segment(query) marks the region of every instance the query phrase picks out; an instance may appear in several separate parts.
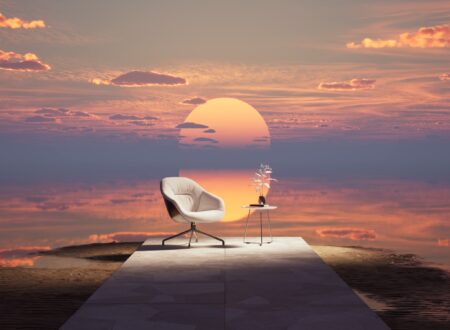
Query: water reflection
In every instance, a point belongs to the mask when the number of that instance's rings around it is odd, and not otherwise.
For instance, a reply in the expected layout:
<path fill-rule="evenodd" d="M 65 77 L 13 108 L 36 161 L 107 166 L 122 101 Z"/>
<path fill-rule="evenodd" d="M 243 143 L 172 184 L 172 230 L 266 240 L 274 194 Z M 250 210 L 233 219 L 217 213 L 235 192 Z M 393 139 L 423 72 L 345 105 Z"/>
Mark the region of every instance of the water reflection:
<path fill-rule="evenodd" d="M 5 267 L 30 267 L 34 266 L 38 258 L 40 257 L 36 254 L 40 251 L 50 250 L 50 246 L 26 246 L 24 247 L 20 247 L 9 249 L 0 249 L 0 266 Z"/>
<path fill-rule="evenodd" d="M 224 200 L 226 207 L 224 221 L 226 222 L 239 220 L 246 216 L 248 212 L 248 210 L 242 208 L 243 205 L 257 202 L 258 196 L 254 187 L 250 184 L 255 170 L 181 170 L 179 175 L 191 178 L 203 186 L 207 190 L 219 196 Z"/>
<path fill-rule="evenodd" d="M 388 248 L 404 252 L 416 253 L 432 261 L 450 264 L 449 238 L 450 234 L 450 185 L 394 180 L 370 180 L 360 179 L 341 181 L 320 180 L 304 178 L 280 177 L 280 183 L 273 186 L 268 197 L 270 203 L 280 207 L 272 215 L 273 234 L 280 236 L 301 236 L 313 244 L 358 245 Z M 169 219 L 160 196 L 158 179 L 142 181 L 119 181 L 95 184 L 56 184 L 0 187 L 0 266 L 32 266 L 37 256 L 29 253 L 54 247 L 97 242 L 142 240 L 151 236 L 164 236 L 181 231 L 182 226 Z M 210 232 L 223 236 L 243 236 L 243 221 L 233 221 L 246 216 L 240 205 L 255 201 L 256 194 L 249 182 L 253 171 L 206 171 L 182 170 L 179 174 L 194 178 L 207 189 L 223 197 L 227 204 L 227 215 L 224 222 L 206 225 Z M 250 232 L 257 235 L 257 228 L 250 228 Z"/>

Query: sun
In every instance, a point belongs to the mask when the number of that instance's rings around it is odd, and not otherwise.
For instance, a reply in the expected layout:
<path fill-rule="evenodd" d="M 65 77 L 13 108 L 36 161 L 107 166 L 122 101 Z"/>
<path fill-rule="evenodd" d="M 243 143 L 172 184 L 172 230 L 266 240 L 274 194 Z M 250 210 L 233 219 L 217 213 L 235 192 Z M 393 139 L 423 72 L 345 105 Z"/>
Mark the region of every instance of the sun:
<path fill-rule="evenodd" d="M 233 98 L 217 98 L 209 100 L 205 103 L 198 106 L 188 115 L 183 124 L 180 125 L 180 144 L 184 146 L 205 147 L 217 147 L 232 148 L 255 147 L 265 148 L 270 146 L 270 136 L 269 129 L 264 119 L 257 110 L 246 102 Z"/>

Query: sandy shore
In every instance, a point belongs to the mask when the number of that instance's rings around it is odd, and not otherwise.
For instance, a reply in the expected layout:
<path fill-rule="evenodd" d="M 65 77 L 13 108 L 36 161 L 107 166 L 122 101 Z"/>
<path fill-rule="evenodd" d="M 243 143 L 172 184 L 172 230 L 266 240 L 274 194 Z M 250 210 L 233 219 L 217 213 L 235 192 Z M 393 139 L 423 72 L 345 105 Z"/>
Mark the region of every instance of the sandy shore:
<path fill-rule="evenodd" d="M 32 328 L 37 329 L 56 329 L 83 304 L 83 303 L 133 252 L 141 243 L 107 243 L 68 247 L 46 252 L 40 261 L 40 268 L 0 268 L 0 329 Z M 373 310 L 377 312 L 392 329 L 448 329 L 450 325 L 450 275 L 444 270 L 427 265 L 413 255 L 401 255 L 385 250 L 353 247 L 313 246 L 314 250 L 359 294 Z"/>
<path fill-rule="evenodd" d="M 427 264 L 414 255 L 410 254 L 398 254 L 387 250 L 352 247 L 313 246 L 314 250 L 321 256 L 324 261 L 334 269 L 349 286 L 353 288 L 380 317 L 393 329 L 450 329 L 450 275 L 446 270 Z"/>

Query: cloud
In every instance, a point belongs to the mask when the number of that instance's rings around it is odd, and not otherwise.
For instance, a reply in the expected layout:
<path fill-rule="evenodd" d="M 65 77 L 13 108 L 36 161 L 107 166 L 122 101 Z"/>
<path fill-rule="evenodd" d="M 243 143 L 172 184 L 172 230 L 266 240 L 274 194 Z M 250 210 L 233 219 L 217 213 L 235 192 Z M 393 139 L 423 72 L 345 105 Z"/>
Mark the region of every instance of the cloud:
<path fill-rule="evenodd" d="M 331 82 L 321 82 L 317 88 L 321 90 L 338 91 L 348 91 L 365 90 L 374 89 L 376 80 L 374 79 L 367 79 L 363 78 L 361 79 L 353 79 L 349 81 Z"/>
<path fill-rule="evenodd" d="M 38 203 L 47 201 L 49 199 L 48 197 L 38 196 L 29 196 L 24 198 L 25 200 L 30 202 L 34 202 Z"/>
<path fill-rule="evenodd" d="M 43 109 L 39 109 L 34 112 L 35 113 L 44 115 L 48 117 L 61 117 L 66 116 L 69 112 L 69 110 L 67 109 L 61 108 L 57 109 L 49 108 L 41 108 Z"/>
<path fill-rule="evenodd" d="M 29 267 L 34 265 L 34 263 L 39 256 L 35 255 L 41 251 L 45 251 L 50 250 L 50 246 L 29 246 L 27 247 L 19 247 L 12 249 L 0 249 L 0 267 L 14 267 L 27 266 Z"/>
<path fill-rule="evenodd" d="M 136 201 L 133 199 L 111 199 L 110 202 L 115 205 L 116 205 L 126 204 L 131 203 Z"/>
<path fill-rule="evenodd" d="M 44 123 L 55 122 L 56 120 L 56 119 L 52 117 L 38 116 L 31 116 L 33 117 L 29 117 L 25 118 L 25 122 L 36 123 Z"/>
<path fill-rule="evenodd" d="M 195 138 L 194 141 L 199 142 L 206 142 L 213 143 L 217 143 L 219 142 L 215 139 L 203 137 L 197 137 L 199 138 Z"/>
<path fill-rule="evenodd" d="M 114 120 L 140 120 L 143 118 L 133 115 L 126 115 L 120 114 L 110 115 L 109 119 Z"/>
<path fill-rule="evenodd" d="M 375 240 L 377 237 L 375 231 L 371 230 L 352 228 L 340 228 L 342 229 L 334 228 L 327 228 L 323 229 L 319 229 L 315 232 L 321 237 L 325 237 L 346 238 L 352 240 Z"/>
<path fill-rule="evenodd" d="M 92 116 L 88 113 L 83 111 L 74 111 L 76 112 L 71 112 L 71 115 L 75 117 L 88 117 Z"/>
<path fill-rule="evenodd" d="M 0 15 L 0 28 L 21 29 L 21 28 L 26 29 L 44 28 L 46 26 L 44 21 L 42 20 L 37 20 L 27 21 L 16 17 L 10 18 L 5 17 L 1 12 Z"/>
<path fill-rule="evenodd" d="M 181 104 L 193 105 L 197 105 L 206 103 L 206 100 L 200 97 L 195 97 L 193 98 L 187 99 L 182 101 Z"/>
<path fill-rule="evenodd" d="M 207 129 L 203 131 L 204 133 L 213 134 L 211 133 L 216 133 L 216 131 L 217 130 L 213 129 L 209 128 L 211 129 Z"/>
<path fill-rule="evenodd" d="M 154 126 L 154 124 L 153 123 L 149 123 L 144 121 L 134 120 L 136 121 L 131 121 L 128 123 L 138 126 L 144 126 L 148 127 L 150 126 Z"/>
<path fill-rule="evenodd" d="M 110 80 L 103 79 L 99 78 L 93 78 L 95 79 L 91 79 L 90 82 L 96 85 L 110 85 Z"/>
<path fill-rule="evenodd" d="M 437 245 L 441 247 L 448 247 L 450 246 L 449 243 L 449 239 L 438 239 L 437 241 Z"/>
<path fill-rule="evenodd" d="M 90 117 L 92 116 L 88 113 L 83 111 L 72 111 L 68 109 L 62 108 L 56 108 L 58 109 L 52 108 L 42 108 L 35 111 L 34 112 L 34 113 L 45 116 L 46 117 Z"/>
<path fill-rule="evenodd" d="M 46 202 L 35 206 L 37 208 L 44 211 L 64 211 L 69 209 L 69 205 L 65 203 L 59 202 Z"/>
<path fill-rule="evenodd" d="M 112 114 L 109 118 L 110 120 L 127 121 L 131 124 L 139 126 L 154 126 L 153 122 L 152 124 L 147 121 L 153 121 L 158 119 L 157 117 L 149 116 L 140 117 L 135 115 L 117 114 L 113 115 Z"/>
<path fill-rule="evenodd" d="M 190 122 L 184 122 L 184 123 L 177 125 L 176 128 L 183 129 L 181 128 L 188 129 L 206 129 L 210 128 L 206 125 Z"/>
<path fill-rule="evenodd" d="M 115 233 L 103 234 L 94 234 L 89 236 L 89 240 L 95 242 L 110 242 L 108 241 L 121 242 L 144 241 L 148 238 L 158 236 L 167 236 L 173 234 L 169 232 L 113 232 Z"/>
<path fill-rule="evenodd" d="M 126 87 L 136 87 L 153 86 L 157 85 L 162 86 L 168 86 L 185 85 L 188 83 L 186 79 L 179 77 L 167 74 L 160 73 L 152 71 L 133 71 L 120 75 L 114 79 L 108 80 L 97 78 L 91 80 L 92 83 L 98 85 L 112 85 Z"/>
<path fill-rule="evenodd" d="M 346 44 L 346 47 L 354 49 L 361 48 L 404 48 L 408 47 L 413 48 L 443 48 L 450 47 L 450 25 L 446 24 L 444 25 L 438 25 L 430 27 L 422 27 L 415 32 L 411 33 L 406 32 L 399 35 L 394 39 L 378 39 L 364 38 L 360 43 L 350 42 Z"/>
<path fill-rule="evenodd" d="M 23 55 L 13 52 L 8 52 L 0 50 L 0 69 L 14 71 L 25 71 L 29 72 L 38 71 L 45 71 L 50 69 L 50 66 L 40 61 L 36 54 L 31 53 L 27 53 Z"/>
<path fill-rule="evenodd" d="M 25 246 L 21 247 L 17 247 L 12 249 L 0 249 L 0 256 L 3 257 L 14 257 L 23 256 L 31 254 L 40 252 L 41 251 L 45 251 L 50 250 L 50 246 Z"/>
<path fill-rule="evenodd" d="M 450 73 L 444 73 L 440 75 L 439 74 L 439 79 L 442 81 L 449 81 L 450 79 Z"/>

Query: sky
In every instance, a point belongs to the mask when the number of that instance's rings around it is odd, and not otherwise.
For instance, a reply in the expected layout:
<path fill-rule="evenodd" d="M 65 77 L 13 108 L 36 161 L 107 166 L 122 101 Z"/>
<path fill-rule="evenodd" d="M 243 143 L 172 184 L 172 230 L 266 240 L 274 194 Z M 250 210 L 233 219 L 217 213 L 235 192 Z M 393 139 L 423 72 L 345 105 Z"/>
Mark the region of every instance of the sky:
<path fill-rule="evenodd" d="M 16 169 L 18 164 L 39 164 L 53 157 L 53 161 L 98 158 L 110 159 L 108 152 L 117 155 L 135 150 L 135 154 L 149 153 L 172 157 L 184 143 L 183 139 L 200 129 L 182 125 L 205 125 L 188 121 L 196 107 L 205 107 L 215 98 L 236 98 L 250 105 L 264 121 L 268 131 L 252 140 L 273 146 L 264 159 L 292 159 L 292 149 L 299 150 L 296 158 L 302 159 L 303 149 L 310 149 L 319 163 L 323 154 L 333 154 L 335 150 L 343 150 L 330 162 L 337 161 L 340 155 L 353 156 L 365 148 L 373 150 L 380 160 L 410 149 L 419 158 L 430 157 L 430 150 L 434 151 L 432 163 L 449 161 L 444 155 L 450 140 L 450 70 L 449 66 L 450 28 L 450 4 L 446 1 L 135 1 L 62 1 L 0 1 L 0 132 L 3 158 L 9 161 L 6 167 Z M 209 116 L 228 119 L 227 133 L 235 138 L 232 146 L 219 139 L 220 133 L 208 126 L 197 139 L 191 139 L 191 145 L 205 149 L 244 148 L 253 150 L 255 145 L 246 140 L 243 134 L 257 123 L 249 114 L 217 109 Z M 200 166 L 207 157 L 198 157 Z M 100 154 L 89 146 L 99 146 Z M 37 154 L 43 147 L 48 153 Z"/>
<path fill-rule="evenodd" d="M 77 136 L 129 135 L 158 140 L 178 137 L 177 125 L 183 122 L 197 102 L 218 97 L 234 97 L 249 103 L 259 111 L 267 122 L 273 139 L 298 142 L 327 137 L 347 139 L 412 139 L 433 136 L 448 136 L 449 87 L 450 5 L 447 1 L 135 1 L 130 4 L 119 1 L 34 1 L 0 1 L 2 22 L 0 26 L 1 53 L 0 90 L 1 132 L 5 134 L 31 134 Z M 142 72 L 144 76 L 132 76 L 117 79 L 134 71 Z M 157 119 L 142 120 L 145 116 Z"/>

